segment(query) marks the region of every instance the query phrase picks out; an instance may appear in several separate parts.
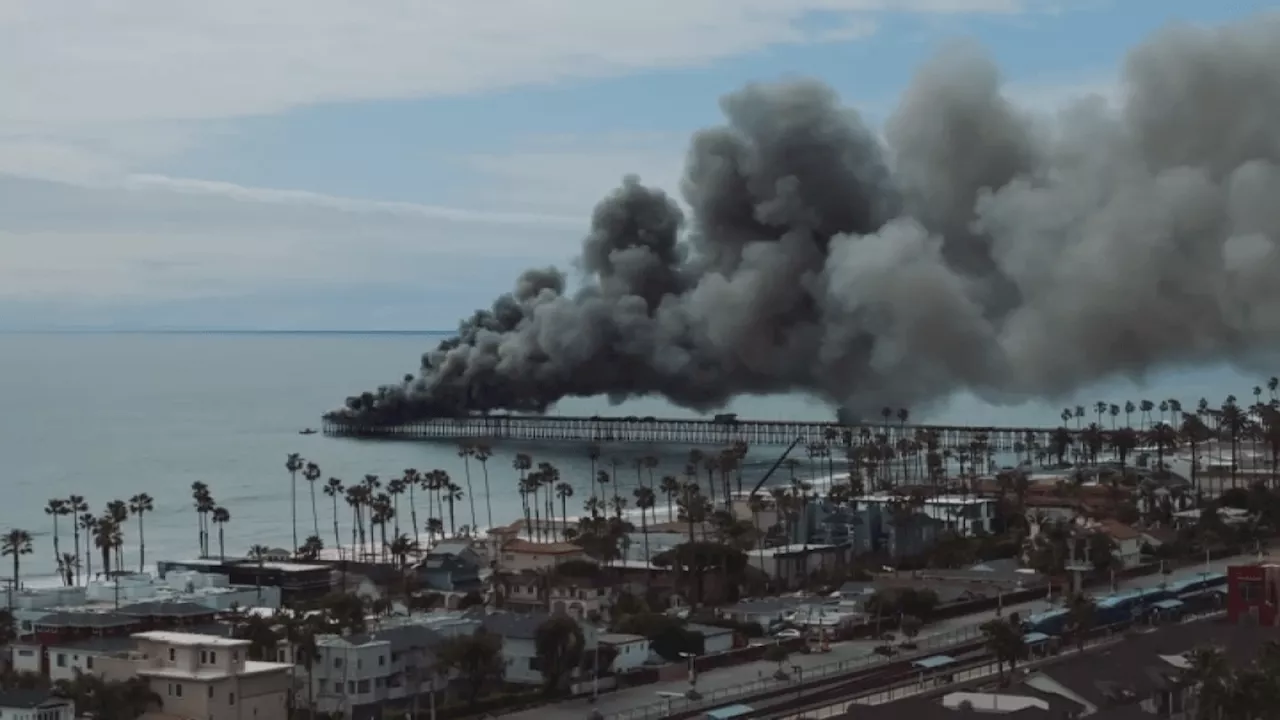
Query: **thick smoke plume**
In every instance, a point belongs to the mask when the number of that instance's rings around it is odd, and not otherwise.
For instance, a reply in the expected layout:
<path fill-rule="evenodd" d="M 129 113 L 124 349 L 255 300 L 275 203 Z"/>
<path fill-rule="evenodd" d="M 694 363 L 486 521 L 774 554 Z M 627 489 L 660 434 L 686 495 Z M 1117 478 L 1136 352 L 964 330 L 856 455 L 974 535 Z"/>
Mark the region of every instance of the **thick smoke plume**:
<path fill-rule="evenodd" d="M 997 69 L 980 51 L 954 48 L 923 68 L 886 125 L 883 142 L 828 88 L 815 82 L 751 85 L 721 100 L 726 124 L 694 135 L 681 188 L 688 216 L 670 197 L 631 178 L 597 205 L 580 257 L 585 287 L 569 295 L 560 270 L 528 269 L 509 293 L 461 324 L 457 336 L 424 355 L 419 375 L 349 400 L 339 414 L 381 423 L 486 410 L 542 411 L 562 397 L 662 395 L 683 406 L 709 411 L 739 394 L 802 391 L 870 417 L 883 406 L 917 407 L 965 388 L 999 402 L 1058 395 L 1099 379 L 1172 365 L 1243 360 L 1280 344 L 1280 17 L 1264 16 L 1217 29 L 1170 27 L 1132 51 L 1123 66 L 1118 107 L 1087 97 L 1049 119 L 1022 111 L 1002 95 Z"/>

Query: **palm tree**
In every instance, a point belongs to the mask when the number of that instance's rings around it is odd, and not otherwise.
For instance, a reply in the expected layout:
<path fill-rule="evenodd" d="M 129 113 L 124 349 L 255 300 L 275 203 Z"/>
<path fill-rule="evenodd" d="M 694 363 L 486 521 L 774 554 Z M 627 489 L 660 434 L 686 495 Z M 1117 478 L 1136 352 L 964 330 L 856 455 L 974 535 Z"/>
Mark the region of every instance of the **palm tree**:
<path fill-rule="evenodd" d="M 340 560 L 342 556 L 342 550 L 338 512 L 338 497 L 344 495 L 345 489 L 341 480 L 335 477 L 330 477 L 323 488 L 325 495 L 331 498 L 332 505 L 333 521 L 333 528 L 335 535 L 335 546 L 338 550 Z"/>
<path fill-rule="evenodd" d="M 366 474 L 362 482 L 363 491 L 361 495 L 361 502 L 359 507 L 368 513 L 369 531 L 371 537 L 374 523 L 372 516 L 374 511 L 374 505 L 379 495 L 378 490 L 381 488 L 382 484 L 378 476 L 374 474 Z M 361 553 L 367 553 L 367 548 L 361 547 Z M 364 535 L 362 531 L 362 544 L 364 541 Z"/>
<path fill-rule="evenodd" d="M 79 561 L 77 555 L 70 553 L 63 553 L 60 558 L 58 564 L 63 576 L 64 584 L 69 587 L 73 585 L 79 569 Z"/>
<path fill-rule="evenodd" d="M 74 545 L 74 553 L 77 559 L 75 580 L 77 585 L 79 584 L 79 572 L 80 564 L 78 561 L 80 557 L 80 533 L 81 527 L 77 520 L 81 513 L 87 513 L 89 509 L 87 501 L 81 495 L 71 494 L 66 501 L 66 506 L 69 514 L 72 518 Z"/>
<path fill-rule="evenodd" d="M 387 485 L 387 493 L 390 497 L 393 513 L 393 538 L 400 536 L 398 499 L 406 490 L 405 481 L 401 478 L 392 478 Z"/>
<path fill-rule="evenodd" d="M 196 480 L 191 486 L 193 505 L 198 517 L 198 546 L 202 557 L 208 557 L 208 537 L 206 523 L 206 508 L 211 497 L 207 484 Z"/>
<path fill-rule="evenodd" d="M 404 534 L 394 537 L 387 549 L 389 553 L 395 561 L 398 568 L 402 570 L 408 566 L 408 557 L 419 552 L 418 544 Z"/>
<path fill-rule="evenodd" d="M 217 530 L 219 547 L 219 560 L 225 560 L 224 525 L 231 520 L 231 516 L 229 512 L 226 508 L 220 506 L 214 508 L 211 514 L 211 521 L 217 526 Z"/>
<path fill-rule="evenodd" d="M 559 482 L 554 488 L 556 496 L 561 500 L 561 518 L 563 522 L 564 534 L 564 540 L 568 540 L 567 533 L 568 529 L 567 506 L 567 500 L 574 495 L 574 490 L 571 484 L 567 482 Z"/>
<path fill-rule="evenodd" d="M 145 548 L 144 515 L 154 511 L 154 500 L 148 493 L 139 493 L 131 497 L 129 501 L 129 509 L 132 514 L 137 517 L 139 529 L 139 572 L 145 572 Z"/>
<path fill-rule="evenodd" d="M 518 485 L 521 491 L 522 496 L 522 500 L 525 504 L 524 508 L 526 519 L 526 531 L 530 539 L 534 539 L 533 537 L 534 527 L 528 524 L 529 516 L 529 504 L 528 492 L 531 486 L 526 480 L 528 472 L 533 466 L 532 459 L 529 455 L 522 453 L 517 453 L 513 460 L 512 465 L 513 469 L 517 471 L 519 480 Z"/>
<path fill-rule="evenodd" d="M 365 488 L 361 486 L 354 486 L 346 489 L 345 494 L 345 500 L 352 511 L 353 521 L 352 525 L 353 555 L 358 559 L 363 555 L 366 540 L 364 531 L 363 518 L 361 510 Z"/>
<path fill-rule="evenodd" d="M 291 453 L 287 455 L 286 465 L 286 469 L 290 476 L 291 480 L 291 513 L 292 535 L 292 547 L 296 551 L 298 547 L 297 516 L 296 499 L 297 491 L 296 481 L 297 473 L 305 467 L 302 457 L 297 453 Z"/>
<path fill-rule="evenodd" d="M 640 510 L 641 529 L 643 540 L 646 562 L 650 561 L 650 554 L 648 532 L 648 523 L 645 515 L 656 505 L 656 496 L 654 492 L 650 487 L 642 486 L 634 489 L 633 493 L 636 501 L 636 505 Z"/>
<path fill-rule="evenodd" d="M 298 552 L 299 556 L 307 560 L 314 560 L 319 557 L 323 549 L 323 542 L 321 538 L 315 534 L 306 538 L 303 543 Z"/>
<path fill-rule="evenodd" d="M 474 531 L 477 526 L 477 522 L 475 508 L 475 501 L 470 470 L 470 460 L 475 454 L 475 449 L 471 446 L 467 444 L 461 444 L 457 452 L 458 456 L 462 458 L 464 463 L 464 475 L 466 487 L 466 493 L 470 503 L 471 525 Z"/>
<path fill-rule="evenodd" d="M 20 560 L 22 555 L 32 554 L 33 550 L 31 533 L 27 530 L 14 528 L 6 532 L 0 540 L 0 556 L 12 556 L 13 562 L 12 588 L 16 591 L 20 588 Z"/>
<path fill-rule="evenodd" d="M 258 570 L 256 574 L 256 585 L 260 596 L 261 593 L 261 585 L 263 570 L 266 558 L 270 555 L 270 548 L 260 544 L 255 544 L 250 547 L 249 552 L 249 556 L 257 562 Z"/>
<path fill-rule="evenodd" d="M 78 522 L 75 526 L 77 530 L 77 537 L 80 535 L 79 530 L 84 530 L 85 542 L 85 552 L 83 557 L 85 562 L 85 573 L 86 581 L 92 577 L 92 541 L 96 531 L 98 520 L 96 516 L 89 512 L 84 512 L 78 517 Z M 77 542 L 77 558 L 79 558 L 79 547 Z"/>
<path fill-rule="evenodd" d="M 403 486 L 407 490 L 409 497 L 410 516 L 414 542 L 417 542 L 419 535 L 418 529 L 419 527 L 416 509 L 416 489 L 421 481 L 420 472 L 414 468 L 406 468 L 403 473 L 402 480 Z"/>
<path fill-rule="evenodd" d="M 112 557 L 113 553 L 122 542 L 122 538 L 118 524 L 110 514 L 103 514 L 98 520 L 94 536 L 94 545 L 99 549 L 103 567 L 102 573 L 104 577 L 111 577 Z"/>
<path fill-rule="evenodd" d="M 484 485 L 488 528 L 492 530 L 493 526 L 492 506 L 489 481 L 489 474 L 487 470 L 487 462 L 492 456 L 492 451 L 487 445 L 479 444 L 474 447 L 474 456 L 476 461 L 480 463 L 482 469 Z"/>
<path fill-rule="evenodd" d="M 316 536 L 319 535 L 317 506 L 316 501 L 316 482 L 321 476 L 321 469 L 315 462 L 307 462 L 303 471 L 304 480 L 308 481 L 313 519 L 313 531 Z"/>
<path fill-rule="evenodd" d="M 461 487 L 456 484 L 449 482 L 442 490 L 442 496 L 444 501 L 448 503 L 449 522 L 450 536 L 457 537 L 455 518 L 455 502 L 464 499 L 464 494 Z"/>
<path fill-rule="evenodd" d="M 113 547 L 115 554 L 117 571 L 123 571 L 123 530 L 129 516 L 128 504 L 121 500 L 114 500 L 107 503 L 106 511 L 115 525 L 118 540 Z"/>
<path fill-rule="evenodd" d="M 675 476 L 667 475 L 660 480 L 659 489 L 666 497 L 668 514 L 668 522 L 674 521 L 674 500 L 681 490 L 680 482 Z"/>
<path fill-rule="evenodd" d="M 59 498 L 49 499 L 44 512 L 52 518 L 53 532 L 53 548 L 56 561 L 60 560 L 61 556 L 58 521 L 59 516 L 67 515 L 69 511 L 65 500 Z"/>
<path fill-rule="evenodd" d="M 602 469 L 596 472 L 596 474 L 593 485 L 593 498 L 594 496 L 594 485 L 597 484 L 601 487 L 601 502 L 596 504 L 596 507 L 601 508 L 606 507 L 608 495 L 607 486 L 611 481 L 611 477 L 608 471 Z"/>

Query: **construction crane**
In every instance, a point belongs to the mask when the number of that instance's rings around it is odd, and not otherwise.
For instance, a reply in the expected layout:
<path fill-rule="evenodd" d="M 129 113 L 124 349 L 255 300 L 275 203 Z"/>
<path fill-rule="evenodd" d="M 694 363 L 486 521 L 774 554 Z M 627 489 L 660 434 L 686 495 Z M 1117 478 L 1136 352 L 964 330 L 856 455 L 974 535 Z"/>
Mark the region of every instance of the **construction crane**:
<path fill-rule="evenodd" d="M 757 483 L 748 496 L 748 499 L 755 497 L 761 488 L 778 468 L 783 464 L 790 452 L 804 440 L 803 435 L 795 439 L 778 458 L 772 466 Z"/>

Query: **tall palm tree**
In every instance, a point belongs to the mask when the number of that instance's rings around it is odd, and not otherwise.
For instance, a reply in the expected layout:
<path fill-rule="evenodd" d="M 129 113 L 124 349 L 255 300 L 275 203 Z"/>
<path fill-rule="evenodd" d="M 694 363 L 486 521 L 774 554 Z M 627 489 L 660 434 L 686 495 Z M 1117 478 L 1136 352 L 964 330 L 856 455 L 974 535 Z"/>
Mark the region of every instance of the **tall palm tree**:
<path fill-rule="evenodd" d="M 420 475 L 419 471 L 414 468 L 406 468 L 403 473 L 402 480 L 405 489 L 407 489 L 411 523 L 413 533 L 413 541 L 416 543 L 419 537 L 418 527 L 419 527 L 416 509 L 416 490 L 421 481 Z"/>
<path fill-rule="evenodd" d="M 16 592 L 20 587 L 20 564 L 21 556 L 32 554 L 33 550 L 31 533 L 23 529 L 14 528 L 6 532 L 0 539 L 0 556 L 11 556 L 13 565 L 12 587 Z"/>
<path fill-rule="evenodd" d="M 77 559 L 75 577 L 77 586 L 79 584 L 80 534 L 81 526 L 78 521 L 80 514 L 88 512 L 89 508 L 88 504 L 84 497 L 76 494 L 72 494 L 67 498 L 66 503 L 68 513 L 72 518 L 72 522 L 74 545 L 74 553 Z"/>
<path fill-rule="evenodd" d="M 338 497 L 344 496 L 345 490 L 344 486 L 341 480 L 335 477 L 330 477 L 326 483 L 323 490 L 326 496 L 330 497 L 332 502 L 333 524 L 333 528 L 335 535 L 335 546 L 338 551 L 340 560 L 342 556 L 342 548 L 339 523 L 338 510 Z"/>
<path fill-rule="evenodd" d="M 84 530 L 85 543 L 83 559 L 85 567 L 85 575 L 86 583 L 92 576 L 92 542 L 96 531 L 98 520 L 96 516 L 89 512 L 84 512 L 79 517 L 76 526 L 78 538 L 80 534 L 79 530 Z M 77 558 L 80 559 L 78 539 L 77 541 Z"/>
<path fill-rule="evenodd" d="M 475 446 L 474 451 L 474 457 L 480 464 L 482 469 L 484 486 L 488 528 L 493 529 L 492 502 L 489 481 L 489 474 L 487 468 L 487 462 L 492 456 L 492 450 L 486 445 L 480 444 Z"/>
<path fill-rule="evenodd" d="M 680 481 L 674 475 L 666 475 L 660 480 L 659 489 L 666 497 L 667 505 L 668 522 L 674 521 L 674 512 L 673 507 L 675 499 L 681 491 Z"/>
<path fill-rule="evenodd" d="M 145 546 L 144 515 L 154 511 L 154 500 L 148 493 L 139 493 L 131 497 L 129 501 L 129 510 L 138 519 L 139 535 L 139 572 L 145 572 Z"/>
<path fill-rule="evenodd" d="M 474 532 L 477 527 L 477 521 L 475 509 L 475 500 L 470 469 L 470 460 L 475 454 L 475 449 L 469 444 L 465 444 L 460 445 L 457 452 L 458 456 L 462 458 L 464 463 L 464 475 L 466 488 L 466 492 L 470 504 L 471 526 Z"/>
<path fill-rule="evenodd" d="M 362 498 L 365 492 L 363 486 L 354 486 L 346 489 L 345 498 L 347 505 L 351 508 L 353 520 L 352 525 L 352 543 L 354 545 L 353 556 L 358 559 L 364 551 L 365 541 L 365 535 L 361 510 Z"/>
<path fill-rule="evenodd" d="M 528 455 L 524 453 L 517 453 L 513 459 L 512 468 L 518 472 L 518 486 L 522 491 L 526 491 L 530 489 L 530 484 L 525 481 L 529 471 L 533 466 L 532 458 Z M 526 523 L 528 523 L 529 509 L 528 505 L 529 501 L 527 491 L 522 494 L 523 501 L 526 503 L 525 509 Z M 533 539 L 534 526 L 527 526 L 526 531 L 530 539 Z"/>
<path fill-rule="evenodd" d="M 359 506 L 368 515 L 369 533 L 371 541 L 374 524 L 373 515 L 375 511 L 374 506 L 377 500 L 382 484 L 378 476 L 374 474 L 366 474 L 362 482 L 363 491 L 361 495 L 361 502 Z M 362 547 L 360 552 L 367 553 L 369 549 Z M 362 543 L 364 537 L 362 532 Z"/>
<path fill-rule="evenodd" d="M 63 553 L 59 560 L 58 565 L 62 573 L 64 584 L 69 587 L 74 585 L 75 580 L 75 576 L 79 569 L 79 561 L 76 555 L 72 553 Z"/>
<path fill-rule="evenodd" d="M 288 453 L 286 463 L 286 469 L 290 476 L 291 482 L 291 507 L 292 547 L 295 553 L 299 546 L 298 542 L 297 519 L 297 509 L 296 505 L 297 499 L 297 488 L 296 481 L 298 472 L 304 469 L 305 465 L 301 456 L 297 453 Z"/>
<path fill-rule="evenodd" d="M 207 540 L 206 517 L 204 509 L 210 496 L 210 492 L 206 482 L 194 481 L 191 486 L 193 505 L 198 517 L 198 547 L 202 557 L 207 556 Z"/>
<path fill-rule="evenodd" d="M 567 514 L 567 500 L 574 495 L 574 490 L 571 484 L 567 482 L 560 482 L 554 487 L 555 495 L 561 500 L 561 516 L 564 540 L 568 541 L 567 532 L 569 528 Z"/>
<path fill-rule="evenodd" d="M 393 478 L 387 482 L 387 493 L 390 497 L 392 505 L 393 515 L 393 538 L 400 536 L 399 519 L 399 509 L 398 507 L 399 497 L 406 492 L 406 487 L 402 478 Z"/>
<path fill-rule="evenodd" d="M 302 472 L 304 479 L 308 482 L 313 518 L 313 531 L 316 536 L 319 536 L 317 503 L 316 502 L 316 483 L 321 476 L 321 469 L 315 462 L 307 462 Z"/>
<path fill-rule="evenodd" d="M 600 497 L 600 502 L 595 504 L 595 507 L 602 508 L 606 506 L 606 501 L 608 497 L 607 486 L 611 481 L 611 477 L 608 471 L 602 469 L 596 472 L 596 476 L 593 485 L 593 498 L 594 496 L 594 485 L 598 484 L 601 488 Z"/>
<path fill-rule="evenodd" d="M 442 490 L 442 497 L 444 501 L 448 503 L 449 525 L 450 535 L 457 538 L 457 533 L 455 521 L 455 503 L 464 498 L 464 493 L 462 489 L 459 485 L 449 482 Z"/>
<path fill-rule="evenodd" d="M 53 534 L 53 549 L 56 560 L 61 561 L 61 553 L 59 537 L 58 517 L 67 515 L 70 512 L 64 499 L 59 498 L 49 499 L 44 512 L 52 518 Z"/>
<path fill-rule="evenodd" d="M 633 493 L 636 501 L 636 507 L 640 509 L 640 518 L 646 563 L 650 560 L 650 553 L 648 533 L 648 523 L 646 516 L 654 507 L 656 503 L 656 496 L 654 492 L 651 488 L 645 486 L 641 486 L 634 489 Z"/>
<path fill-rule="evenodd" d="M 114 543 L 113 548 L 115 552 L 116 567 L 118 571 L 123 571 L 123 531 L 129 517 L 129 512 L 127 503 L 121 500 L 113 500 L 107 503 L 106 512 L 111 518 L 115 525 L 119 541 Z"/>
<path fill-rule="evenodd" d="M 392 519 L 394 512 L 389 496 L 384 493 L 380 493 L 374 499 L 371 506 L 372 514 L 370 520 L 371 524 L 378 526 L 382 545 L 380 553 L 385 560 L 387 543 L 387 523 Z"/>
<path fill-rule="evenodd" d="M 214 508 L 211 514 L 211 520 L 213 524 L 217 526 L 217 530 L 219 551 L 219 559 L 225 561 L 224 525 L 229 522 L 231 518 L 229 511 L 225 508 L 220 506 Z"/>
<path fill-rule="evenodd" d="M 112 558 L 115 551 L 122 542 L 119 526 L 110 514 L 103 514 L 98 520 L 94 535 L 94 544 L 99 550 L 103 568 L 102 572 L 103 576 L 108 578 L 111 576 Z"/>

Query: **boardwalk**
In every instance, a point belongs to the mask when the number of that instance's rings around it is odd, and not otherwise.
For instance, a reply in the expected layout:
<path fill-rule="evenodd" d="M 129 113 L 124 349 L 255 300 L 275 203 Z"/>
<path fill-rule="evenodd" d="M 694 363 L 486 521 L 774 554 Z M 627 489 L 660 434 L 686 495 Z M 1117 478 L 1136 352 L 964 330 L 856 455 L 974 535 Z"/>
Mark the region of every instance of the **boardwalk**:
<path fill-rule="evenodd" d="M 1029 447 L 1048 447 L 1053 428 L 932 426 L 891 423 L 849 427 L 827 422 L 788 421 L 680 419 L 600 417 L 530 416 L 503 415 L 436 419 L 390 427 L 364 425 L 355 421 L 325 419 L 322 432 L 332 436 L 451 441 L 474 439 L 701 445 L 743 442 L 753 447 L 774 445 L 785 446 L 799 438 L 806 444 L 849 445 L 886 435 L 892 445 L 906 438 L 924 445 L 932 437 L 940 448 L 967 448 L 976 443 L 994 452 L 1012 452 Z"/>

